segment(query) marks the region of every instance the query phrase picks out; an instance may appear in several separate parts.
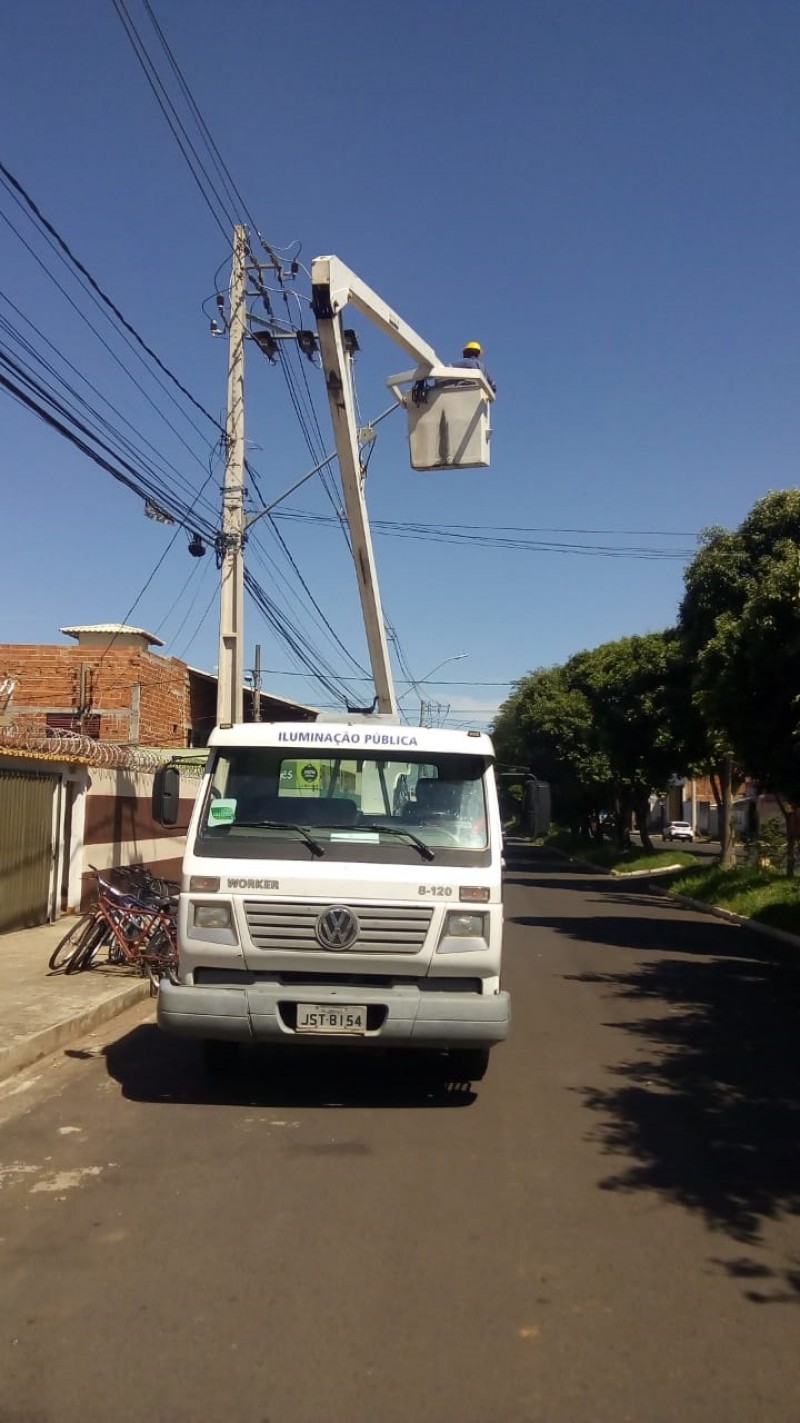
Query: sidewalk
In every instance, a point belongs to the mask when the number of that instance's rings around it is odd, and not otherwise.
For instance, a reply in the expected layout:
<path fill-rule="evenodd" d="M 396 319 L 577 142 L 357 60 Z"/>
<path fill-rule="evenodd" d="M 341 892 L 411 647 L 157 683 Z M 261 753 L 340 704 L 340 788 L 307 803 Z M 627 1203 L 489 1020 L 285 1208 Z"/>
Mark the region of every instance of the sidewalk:
<path fill-rule="evenodd" d="M 150 984 L 124 967 L 101 964 L 89 971 L 69 976 L 48 971 L 48 962 L 52 951 L 74 921 L 68 916 L 56 922 L 0 935 L 0 1081 L 6 1078 L 148 997 Z"/>

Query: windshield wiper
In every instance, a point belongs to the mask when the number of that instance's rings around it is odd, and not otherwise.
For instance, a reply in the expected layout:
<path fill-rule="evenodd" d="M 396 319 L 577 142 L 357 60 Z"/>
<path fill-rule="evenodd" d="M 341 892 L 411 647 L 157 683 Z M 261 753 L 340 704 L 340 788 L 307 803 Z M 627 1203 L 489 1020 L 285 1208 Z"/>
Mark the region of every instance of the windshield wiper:
<path fill-rule="evenodd" d="M 234 827 L 284 829 L 294 831 L 300 835 L 316 857 L 323 857 L 325 852 L 321 845 L 315 840 L 311 836 L 305 828 L 299 824 L 266 820 L 255 820 L 251 821 L 237 820 Z"/>
<path fill-rule="evenodd" d="M 426 843 L 409 830 L 398 827 L 389 827 L 378 824 L 369 824 L 361 823 L 354 829 L 362 830 L 403 837 L 412 842 L 420 852 L 424 859 L 431 861 L 435 859 L 435 853 Z"/>

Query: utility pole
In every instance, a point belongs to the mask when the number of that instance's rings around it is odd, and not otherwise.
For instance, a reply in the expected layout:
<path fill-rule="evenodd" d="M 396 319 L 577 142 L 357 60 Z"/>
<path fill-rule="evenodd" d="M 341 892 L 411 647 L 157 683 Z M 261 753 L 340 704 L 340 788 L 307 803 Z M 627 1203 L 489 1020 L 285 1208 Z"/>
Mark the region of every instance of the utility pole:
<path fill-rule="evenodd" d="M 246 326 L 246 284 L 247 238 L 245 226 L 237 225 L 234 230 L 233 253 L 229 295 L 230 303 L 228 393 L 226 435 L 226 453 L 220 549 L 221 585 L 218 673 L 217 722 L 234 724 L 243 722 L 243 680 L 244 528 L 244 349 Z"/>
<path fill-rule="evenodd" d="M 261 701 L 260 703 L 262 681 L 261 672 L 261 644 L 255 644 L 255 658 L 252 679 L 253 722 L 261 722 Z"/>

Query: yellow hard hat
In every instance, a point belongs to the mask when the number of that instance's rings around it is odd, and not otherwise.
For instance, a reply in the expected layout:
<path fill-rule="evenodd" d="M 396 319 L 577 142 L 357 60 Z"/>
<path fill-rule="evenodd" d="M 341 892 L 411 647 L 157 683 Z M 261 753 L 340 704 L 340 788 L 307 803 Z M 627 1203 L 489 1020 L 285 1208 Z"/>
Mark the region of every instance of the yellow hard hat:
<path fill-rule="evenodd" d="M 482 349 L 480 343 L 476 341 L 469 341 L 464 347 L 464 353 L 467 354 L 479 356 L 482 354 Z"/>

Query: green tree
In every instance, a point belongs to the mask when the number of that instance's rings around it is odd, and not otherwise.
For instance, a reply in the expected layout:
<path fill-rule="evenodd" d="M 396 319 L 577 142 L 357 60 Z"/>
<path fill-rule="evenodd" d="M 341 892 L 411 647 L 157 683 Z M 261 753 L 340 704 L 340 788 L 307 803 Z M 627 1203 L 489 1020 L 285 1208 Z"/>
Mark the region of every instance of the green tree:
<path fill-rule="evenodd" d="M 680 703 L 682 652 L 680 642 L 671 630 L 623 638 L 571 659 L 589 702 L 599 743 L 608 761 L 620 825 L 634 815 L 646 850 L 653 850 L 648 827 L 651 793 L 662 790 L 681 764 L 685 734 Z"/>
<path fill-rule="evenodd" d="M 645 847 L 651 849 L 648 825 L 650 795 L 663 787 L 683 761 L 689 698 L 680 641 L 672 631 L 627 638 L 576 654 L 561 666 L 537 671 L 521 681 L 500 712 L 493 734 L 500 758 L 508 763 L 530 765 L 538 775 L 552 784 L 555 813 L 576 831 L 599 825 L 599 811 L 613 808 L 620 842 L 628 838 L 631 815 L 635 815 Z"/>
<path fill-rule="evenodd" d="M 581 690 L 571 683 L 567 666 L 535 670 L 521 680 L 499 711 L 493 730 L 493 738 L 501 764 L 528 767 L 541 779 L 551 783 L 554 817 L 567 823 L 577 833 L 596 821 L 598 812 L 606 806 L 610 779 L 609 766 L 599 747 L 590 705 Z"/>
<path fill-rule="evenodd" d="M 723 812 L 721 819 L 722 862 L 731 864 L 730 789 L 734 776 L 745 770 L 763 789 L 774 792 L 785 813 L 789 844 L 788 873 L 794 872 L 794 810 L 800 801 L 800 489 L 773 492 L 757 502 L 737 531 L 707 530 L 701 548 L 687 571 L 679 624 L 691 672 L 693 700 L 705 723 L 708 754 L 722 778 Z"/>

